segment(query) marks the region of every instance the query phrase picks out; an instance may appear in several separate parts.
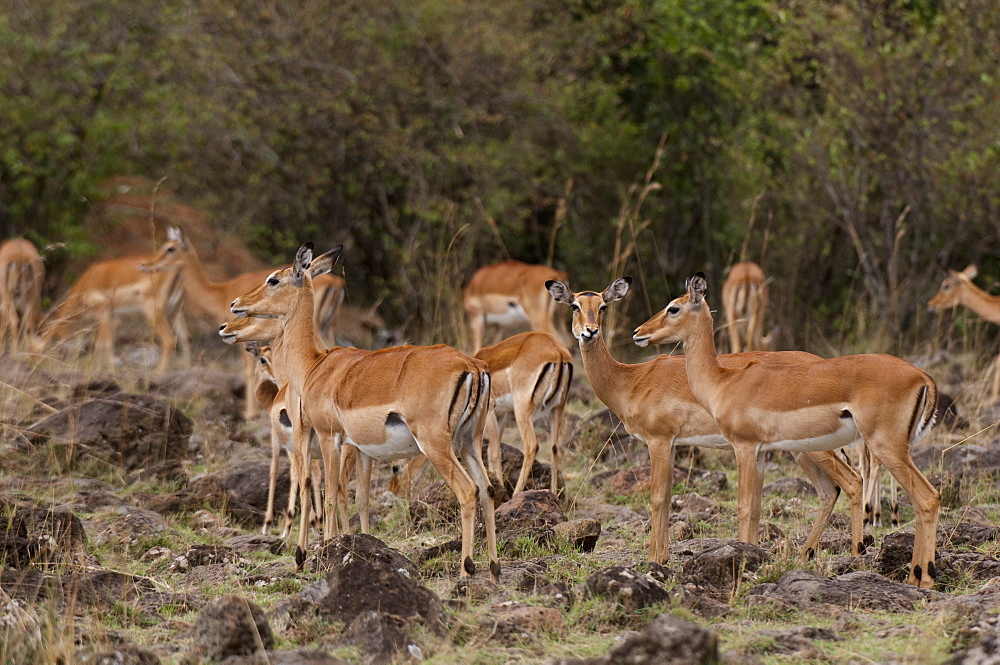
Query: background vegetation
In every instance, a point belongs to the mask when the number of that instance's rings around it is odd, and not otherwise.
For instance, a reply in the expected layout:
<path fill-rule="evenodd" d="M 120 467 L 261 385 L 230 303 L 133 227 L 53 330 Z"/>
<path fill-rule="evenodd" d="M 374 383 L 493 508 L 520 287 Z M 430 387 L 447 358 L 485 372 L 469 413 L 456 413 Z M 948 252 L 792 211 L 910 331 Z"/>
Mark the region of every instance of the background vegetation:
<path fill-rule="evenodd" d="M 9 1 L 0 8 L 0 234 L 67 243 L 74 252 L 95 251 L 82 223 L 101 182 L 115 175 L 139 175 L 165 182 L 223 229 L 249 239 L 262 260 L 284 263 L 302 240 L 344 244 L 352 298 L 385 301 L 384 313 L 419 336 L 444 338 L 441 293 L 454 293 L 476 266 L 508 257 L 565 268 L 576 287 L 599 288 L 622 271 L 636 275 L 642 288 L 625 320 L 637 320 L 679 292 L 684 276 L 703 269 L 717 287 L 727 265 L 745 253 L 772 276 L 779 345 L 826 350 L 874 336 L 886 350 L 911 349 L 929 325 L 923 307 L 947 268 L 978 262 L 987 284 L 1000 278 L 1000 193 L 995 182 L 1000 169 L 1000 11 L 993 0 L 772 1 L 422 0 L 380 2 L 171 0 L 110 3 L 94 0 Z"/>

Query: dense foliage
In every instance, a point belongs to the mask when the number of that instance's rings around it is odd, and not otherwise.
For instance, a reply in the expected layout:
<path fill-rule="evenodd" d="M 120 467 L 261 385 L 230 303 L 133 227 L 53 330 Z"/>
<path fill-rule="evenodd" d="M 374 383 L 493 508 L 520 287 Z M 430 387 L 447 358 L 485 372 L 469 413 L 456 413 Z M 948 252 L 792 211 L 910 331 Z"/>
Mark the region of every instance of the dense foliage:
<path fill-rule="evenodd" d="M 122 173 L 162 179 L 222 228 L 249 238 L 262 259 L 284 262 L 301 240 L 347 244 L 347 275 L 356 300 L 385 299 L 385 314 L 426 338 L 453 339 L 455 292 L 476 266 L 510 256 L 566 269 L 577 287 L 600 288 L 620 272 L 634 273 L 645 296 L 632 300 L 634 320 L 678 293 L 685 276 L 700 268 L 718 285 L 728 264 L 742 256 L 761 262 L 772 281 L 781 345 L 816 347 L 825 339 L 848 344 L 874 321 L 891 341 L 916 340 L 926 316 L 920 313 L 945 269 L 978 261 L 986 281 L 1000 279 L 1000 196 L 995 181 L 1000 168 L 999 82 L 1000 11 L 992 0 L 945 3 L 928 0 L 657 2 L 584 0 L 367 2 L 174 0 L 108 4 L 97 0 L 11 1 L 0 7 L 0 233 L 89 250 L 82 221 L 103 180 Z"/>

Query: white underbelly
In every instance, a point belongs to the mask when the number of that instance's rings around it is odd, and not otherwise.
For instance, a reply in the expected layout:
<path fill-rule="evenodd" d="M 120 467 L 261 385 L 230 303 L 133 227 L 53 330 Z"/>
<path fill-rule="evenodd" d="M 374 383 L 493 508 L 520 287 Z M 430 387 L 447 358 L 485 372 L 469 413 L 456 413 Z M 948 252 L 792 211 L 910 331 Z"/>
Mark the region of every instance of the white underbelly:
<path fill-rule="evenodd" d="M 528 322 L 528 316 L 520 305 L 512 302 L 504 310 L 497 312 L 486 312 L 485 317 L 486 323 L 503 327 L 511 327 L 523 324 Z"/>
<path fill-rule="evenodd" d="M 710 435 L 700 435 L 685 437 L 675 439 L 675 445 L 688 445 L 705 448 L 720 449 L 730 448 L 730 443 L 720 434 L 712 434 Z"/>
<path fill-rule="evenodd" d="M 363 442 L 357 441 L 348 436 L 347 442 L 357 447 L 360 451 L 373 458 L 378 460 L 406 458 L 415 456 L 421 452 L 418 445 L 409 428 L 401 419 L 387 423 L 383 441 L 373 443 L 370 439 Z"/>
<path fill-rule="evenodd" d="M 495 405 L 496 415 L 499 417 L 513 412 L 514 408 L 513 393 L 507 393 L 502 395 L 496 396 Z"/>
<path fill-rule="evenodd" d="M 765 444 L 761 446 L 761 451 L 774 450 L 783 450 L 793 452 L 811 452 L 832 450 L 849 445 L 860 437 L 855 421 L 850 417 L 840 418 L 841 425 L 837 430 L 829 434 L 802 439 L 779 441 Z"/>

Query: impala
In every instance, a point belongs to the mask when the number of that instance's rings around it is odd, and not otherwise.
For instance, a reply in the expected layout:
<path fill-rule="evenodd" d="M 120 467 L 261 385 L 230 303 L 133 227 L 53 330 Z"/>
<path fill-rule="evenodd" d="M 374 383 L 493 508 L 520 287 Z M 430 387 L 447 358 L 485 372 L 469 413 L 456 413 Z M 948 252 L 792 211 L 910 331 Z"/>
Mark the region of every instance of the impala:
<path fill-rule="evenodd" d="M 498 478 L 502 478 L 501 437 L 509 416 L 513 414 L 522 439 L 523 461 L 513 494 L 524 490 L 539 447 L 533 420 L 548 415 L 551 446 L 551 491 L 558 492 L 558 449 L 573 369 L 571 356 L 559 339 L 549 333 L 529 331 L 514 336 L 477 352 L 475 357 L 486 362 L 492 379 L 491 386 L 495 407 L 485 427 L 489 439 L 488 454 L 490 471 Z M 413 458 L 403 471 L 398 465 L 393 465 L 393 477 L 390 490 L 398 494 L 405 494 L 426 463 L 425 458 Z"/>
<path fill-rule="evenodd" d="M 648 444 L 651 464 L 650 488 L 652 508 L 649 560 L 662 563 L 668 559 L 668 532 L 675 443 L 714 448 L 730 447 L 709 413 L 696 401 L 688 386 L 684 357 L 664 355 L 640 364 L 621 364 L 612 357 L 602 335 L 603 317 L 609 303 L 619 300 L 627 293 L 632 278 L 626 277 L 617 280 L 601 293 L 590 291 L 574 293 L 562 282 L 550 281 L 546 285 L 553 299 L 572 308 L 572 333 L 578 340 L 585 370 L 597 397 L 620 417 L 627 431 Z M 862 538 L 861 482 L 858 474 L 835 453 L 807 453 L 796 455 L 796 459 L 816 487 L 821 500 L 819 513 L 802 549 L 803 560 L 814 553 L 837 498 L 839 485 L 849 497 L 851 510 L 852 552 L 856 555 L 865 548 Z M 722 357 L 727 366 L 738 367 L 753 363 L 783 364 L 799 359 L 807 362 L 818 357 L 796 352 L 750 353 Z"/>
<path fill-rule="evenodd" d="M 272 272 L 263 284 L 232 302 L 232 312 L 238 316 L 278 317 L 282 323 L 281 339 L 286 346 L 284 357 L 292 391 L 301 397 L 304 416 L 318 434 L 325 460 L 338 436 L 373 459 L 395 459 L 424 454 L 457 496 L 460 505 L 462 528 L 462 576 L 474 574 L 473 549 L 477 497 L 481 505 L 485 524 L 491 577 L 498 582 L 500 567 L 496 554 L 494 507 L 495 490 L 490 483 L 481 459 L 483 432 L 489 407 L 490 376 L 484 363 L 446 346 L 419 347 L 405 346 L 372 351 L 335 347 L 325 351 L 316 344 L 313 316 L 312 275 L 330 272 L 342 246 L 314 259 L 311 242 L 299 248 L 292 267 Z M 331 513 L 331 497 L 337 495 L 338 478 L 326 468 L 326 515 Z M 295 555 L 298 563 L 304 562 L 305 548 L 300 545 Z M 359 494 L 366 486 L 366 478 L 358 478 Z"/>
<path fill-rule="evenodd" d="M 141 311 L 150 324 L 159 344 L 159 361 L 155 371 L 162 373 L 167 367 L 175 348 L 179 345 L 184 366 L 190 365 L 190 347 L 188 330 L 182 310 L 183 292 L 180 283 L 180 277 L 174 270 L 151 276 L 140 270 L 140 264 L 150 257 L 130 256 L 97 262 L 88 267 L 80 278 L 46 317 L 42 325 L 42 346 L 46 348 L 54 339 L 63 339 L 80 330 L 82 321 L 97 317 L 97 328 L 95 350 L 103 365 L 110 368 L 114 363 L 114 343 L 116 315 L 134 311 Z"/>
<path fill-rule="evenodd" d="M 506 261 L 481 267 L 474 273 L 464 291 L 463 306 L 467 314 L 472 340 L 472 353 L 476 353 L 484 344 L 486 326 L 495 326 L 501 329 L 527 324 L 533 330 L 552 333 L 561 338 L 564 327 L 561 321 L 556 322 L 556 308 L 546 292 L 544 285 L 547 280 L 567 280 L 567 274 L 546 266 L 528 264 L 518 261 Z"/>
<path fill-rule="evenodd" d="M 1000 324 L 1000 296 L 991 296 L 971 282 L 978 274 L 978 268 L 974 265 L 970 265 L 960 272 L 949 270 L 949 275 L 943 281 L 938 291 L 929 302 L 928 306 L 931 311 L 938 311 L 963 305 L 991 323 Z M 991 402 L 996 402 L 1000 394 L 1000 354 L 995 358 L 993 382 L 990 395 Z"/>
<path fill-rule="evenodd" d="M 831 450 L 844 445 L 844 438 L 859 433 L 873 456 L 884 465 L 909 494 L 916 514 L 915 538 L 908 583 L 932 589 L 935 577 L 935 542 L 940 501 L 938 493 L 914 464 L 910 452 L 912 443 L 925 434 L 934 423 L 937 393 L 935 383 L 927 374 L 901 359 L 881 354 L 854 355 L 816 361 L 794 360 L 779 366 L 761 362 L 734 367 L 721 364 L 714 347 L 712 314 L 705 300 L 707 282 L 701 273 L 688 280 L 687 292 L 634 331 L 634 339 L 638 344 L 683 342 L 687 359 L 687 379 L 693 395 L 710 413 L 736 453 L 738 476 L 738 507 L 742 540 L 755 544 L 760 513 L 763 451 L 774 449 L 801 451 Z"/>
<path fill-rule="evenodd" d="M 36 248 L 30 241 L 17 238 L 0 243 L 0 353 L 9 345 L 12 350 L 17 350 L 28 337 L 36 332 L 40 319 L 40 303 L 45 271 L 43 262 Z"/>
<path fill-rule="evenodd" d="M 260 404 L 269 412 L 272 435 L 272 454 L 270 467 L 268 500 L 262 534 L 270 533 L 274 518 L 274 505 L 281 450 L 285 450 L 290 460 L 290 491 L 281 538 L 287 537 L 296 512 L 296 499 L 299 488 L 300 471 L 305 467 L 309 468 L 308 482 L 313 492 L 313 504 L 318 510 L 323 505 L 316 480 L 319 476 L 319 461 L 322 457 L 311 428 L 302 418 L 299 398 L 290 392 L 287 373 L 283 371 L 282 356 L 281 322 L 276 319 L 246 317 L 228 322 L 220 327 L 219 333 L 225 343 L 232 344 L 242 342 L 256 359 L 256 395 Z M 349 479 L 349 473 L 342 473 L 343 490 L 338 497 L 341 523 L 346 531 L 348 525 L 347 510 L 346 483 Z M 313 521 L 314 527 L 323 521 L 322 510 Z M 261 347 L 261 342 L 277 340 L 273 346 Z M 348 464 L 353 462 L 352 455 L 341 471 L 349 472 Z M 280 359 L 275 365 L 275 356 Z"/>
<path fill-rule="evenodd" d="M 273 269 L 265 269 L 242 273 L 228 280 L 216 282 L 209 278 L 192 244 L 187 239 L 180 227 L 167 227 L 167 240 L 150 259 L 142 263 L 141 268 L 144 272 L 156 273 L 178 270 L 185 295 L 185 306 L 200 316 L 215 321 L 227 318 L 230 304 L 235 297 L 248 291 L 265 279 Z M 245 384 L 244 419 L 253 419 L 257 412 L 253 390 L 254 380 L 254 362 L 253 357 L 243 354 L 243 375 Z M 313 309 L 315 315 L 331 319 L 336 315 L 328 312 L 329 307 L 337 308 L 343 299 L 343 295 L 328 297 L 320 292 Z M 334 276 L 323 278 L 329 288 L 344 290 L 343 280 Z"/>
<path fill-rule="evenodd" d="M 768 301 L 768 294 L 764 274 L 759 265 L 753 262 L 740 262 L 732 266 L 722 288 L 722 300 L 726 321 L 726 325 L 732 353 L 738 353 L 744 350 L 751 351 L 764 350 L 761 334 Z"/>

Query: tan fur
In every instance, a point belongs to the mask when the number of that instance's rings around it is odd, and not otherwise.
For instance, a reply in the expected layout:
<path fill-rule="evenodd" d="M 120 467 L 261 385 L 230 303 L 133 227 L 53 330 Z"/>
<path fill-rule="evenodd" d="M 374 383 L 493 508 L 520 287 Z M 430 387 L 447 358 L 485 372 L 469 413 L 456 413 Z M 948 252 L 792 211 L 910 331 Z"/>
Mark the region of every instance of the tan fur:
<path fill-rule="evenodd" d="M 962 305 L 970 309 L 984 319 L 993 323 L 1000 324 L 1000 296 L 991 296 L 971 282 L 979 274 L 976 265 L 969 265 L 961 272 L 949 270 L 949 276 L 944 279 L 938 291 L 927 304 L 930 311 L 939 311 Z M 1000 396 L 1000 354 L 993 361 L 993 381 L 990 394 L 990 402 L 996 402 Z"/>
<path fill-rule="evenodd" d="M 554 300 L 573 307 L 572 332 L 579 341 L 585 371 L 598 398 L 621 418 L 627 431 L 643 439 L 649 448 L 651 463 L 651 495 L 652 511 L 649 559 L 656 562 L 665 562 L 669 555 L 669 537 L 670 493 L 673 482 L 674 442 L 713 447 L 727 446 L 711 415 L 695 400 L 688 386 L 684 357 L 664 356 L 639 364 L 623 364 L 616 361 L 608 350 L 602 334 L 603 313 L 608 304 L 625 296 L 630 279 L 617 280 L 602 293 L 587 291 L 573 293 L 561 282 L 550 282 L 548 288 Z M 806 453 L 795 457 L 816 486 L 822 502 L 815 523 L 802 549 L 802 559 L 816 549 L 837 497 L 836 484 L 844 490 L 851 502 L 852 552 L 857 554 L 862 535 L 861 482 L 857 474 L 834 453 Z M 727 365 L 740 366 L 753 362 L 779 363 L 817 358 L 808 354 L 788 352 L 767 354 L 759 353 L 723 356 Z"/>
<path fill-rule="evenodd" d="M 764 350 L 761 336 L 764 317 L 768 304 L 768 294 L 765 276 L 759 265 L 752 262 L 740 262 L 732 266 L 722 288 L 722 299 L 730 345 L 732 353 Z"/>
<path fill-rule="evenodd" d="M 551 491 L 558 492 L 558 454 L 565 409 L 572 372 L 572 356 L 553 334 L 529 331 L 514 336 L 477 352 L 474 356 L 486 362 L 492 379 L 492 393 L 495 406 L 486 425 L 486 432 L 489 439 L 488 455 L 490 470 L 499 479 L 503 474 L 501 456 L 501 439 L 508 417 L 513 414 L 522 439 L 523 462 L 514 490 L 514 495 L 524 489 L 539 447 L 533 420 L 548 415 L 551 447 Z M 407 495 L 413 481 L 423 470 L 426 460 L 415 457 L 406 467 L 393 473 L 390 490 L 399 495 Z"/>
<path fill-rule="evenodd" d="M 464 291 L 463 306 L 467 314 L 471 335 L 472 351 L 474 355 L 485 343 L 485 333 L 488 316 L 498 316 L 510 311 L 512 305 L 521 309 L 526 317 L 524 321 L 532 330 L 551 333 L 562 339 L 565 335 L 565 327 L 545 289 L 544 285 L 547 280 L 567 281 L 567 273 L 545 266 L 528 264 L 518 261 L 506 261 L 481 267 L 474 273 Z"/>
<path fill-rule="evenodd" d="M 167 368 L 175 347 L 180 346 L 183 364 L 190 365 L 190 345 L 187 325 L 182 311 L 183 291 L 176 271 L 168 271 L 154 275 L 145 274 L 139 267 L 149 256 L 130 256 L 96 262 L 89 267 L 58 304 L 45 318 L 42 328 L 42 344 L 46 347 L 55 339 L 64 338 L 79 330 L 83 321 L 97 318 L 97 330 L 95 348 L 104 366 L 111 367 L 115 363 L 113 346 L 116 315 L 129 310 L 140 310 L 149 322 L 159 344 L 159 362 L 155 371 L 162 372 Z"/>
<path fill-rule="evenodd" d="M 208 277 L 194 247 L 185 237 L 181 228 L 169 227 L 168 239 L 149 260 L 143 263 L 142 270 L 155 274 L 165 271 L 179 271 L 185 295 L 185 305 L 210 320 L 217 321 L 228 318 L 230 305 L 235 298 L 259 285 L 274 269 L 264 269 L 242 273 L 227 280 L 216 282 Z M 243 357 L 243 375 L 245 386 L 245 395 L 243 415 L 246 420 L 252 419 L 258 413 L 254 391 L 254 361 L 244 353 Z M 313 313 L 334 318 L 337 308 L 320 303 L 314 303 Z M 343 280 L 330 275 L 322 284 L 324 288 L 344 289 Z"/>
<path fill-rule="evenodd" d="M 852 419 L 870 452 L 887 468 L 910 495 L 916 514 L 915 541 L 909 583 L 930 589 L 933 585 L 935 543 L 940 496 L 912 462 L 909 446 L 932 426 L 937 394 L 935 383 L 926 373 L 895 357 L 879 354 L 848 356 L 809 362 L 793 362 L 779 367 L 755 361 L 739 369 L 720 364 L 712 339 L 713 323 L 710 309 L 703 297 L 708 288 L 701 274 L 690 280 L 687 294 L 675 300 L 635 331 L 634 339 L 645 343 L 684 342 L 687 361 L 687 378 L 693 396 L 709 411 L 736 452 L 739 481 L 738 497 L 742 539 L 755 543 L 760 511 L 760 453 L 776 442 L 822 436 L 842 426 L 847 418 Z"/>
<path fill-rule="evenodd" d="M 45 270 L 41 257 L 33 244 L 26 239 L 11 239 L 0 244 L 0 353 L 7 347 L 16 352 L 28 338 L 37 332 L 41 316 L 40 306 Z"/>
<path fill-rule="evenodd" d="M 292 268 L 273 272 L 264 283 L 232 304 L 234 314 L 281 318 L 284 354 L 281 361 L 289 373 L 291 390 L 301 398 L 304 418 L 318 434 L 325 464 L 326 516 L 330 515 L 339 480 L 334 440 L 341 437 L 371 457 L 381 459 L 404 456 L 391 441 L 410 439 L 416 445 L 412 452 L 425 454 L 458 497 L 462 519 L 462 576 L 471 573 L 477 495 L 484 513 L 492 578 L 499 579 L 493 504 L 494 494 L 481 460 L 483 431 L 489 407 L 489 374 L 485 363 L 445 346 L 419 347 L 406 346 L 372 351 L 334 347 L 324 352 L 317 344 L 312 314 L 313 276 L 330 270 L 340 250 L 318 257 L 313 266 L 311 244 L 301 247 Z M 362 515 L 367 510 L 370 464 L 358 479 L 358 504 Z M 326 537 L 334 535 L 328 527 Z M 301 552 L 306 545 L 300 540 Z"/>

